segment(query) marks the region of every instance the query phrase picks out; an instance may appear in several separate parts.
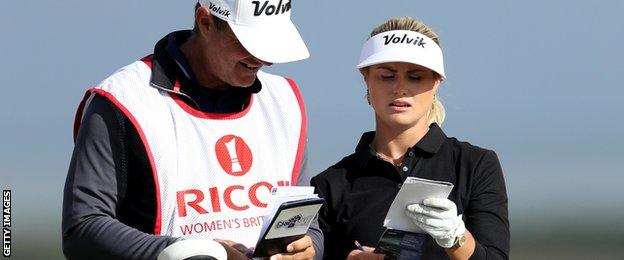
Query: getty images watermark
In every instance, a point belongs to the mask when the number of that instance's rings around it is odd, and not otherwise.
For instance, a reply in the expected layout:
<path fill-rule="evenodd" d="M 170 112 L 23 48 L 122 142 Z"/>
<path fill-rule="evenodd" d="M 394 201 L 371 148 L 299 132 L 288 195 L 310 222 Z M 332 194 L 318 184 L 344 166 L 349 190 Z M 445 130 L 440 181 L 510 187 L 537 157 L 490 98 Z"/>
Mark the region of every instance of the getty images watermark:
<path fill-rule="evenodd" d="M 11 198 L 11 191 L 12 190 L 8 189 L 3 191 L 2 195 L 3 197 L 2 210 L 3 242 L 3 257 L 7 257 L 11 256 Z"/>

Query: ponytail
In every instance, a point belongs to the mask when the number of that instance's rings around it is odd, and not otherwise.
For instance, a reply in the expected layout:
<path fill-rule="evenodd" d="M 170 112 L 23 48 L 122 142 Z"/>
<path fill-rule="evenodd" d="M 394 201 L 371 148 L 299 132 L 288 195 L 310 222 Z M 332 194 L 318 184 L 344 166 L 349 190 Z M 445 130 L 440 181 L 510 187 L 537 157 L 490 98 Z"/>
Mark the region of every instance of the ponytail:
<path fill-rule="evenodd" d="M 429 124 L 435 123 L 439 125 L 441 127 L 445 119 L 446 114 L 445 109 L 442 103 L 438 98 L 434 98 L 434 101 L 432 105 L 432 108 L 429 113 Z"/>

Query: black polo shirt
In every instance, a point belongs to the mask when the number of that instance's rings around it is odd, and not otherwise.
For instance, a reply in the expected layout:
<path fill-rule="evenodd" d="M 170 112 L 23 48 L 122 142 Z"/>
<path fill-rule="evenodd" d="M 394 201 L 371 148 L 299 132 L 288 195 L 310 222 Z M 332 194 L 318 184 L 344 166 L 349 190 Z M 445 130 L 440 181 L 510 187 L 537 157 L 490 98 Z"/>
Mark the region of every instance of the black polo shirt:
<path fill-rule="evenodd" d="M 450 182 L 455 186 L 448 198 L 457 205 L 458 214 L 462 214 L 467 228 L 474 236 L 477 242 L 475 250 L 471 259 L 507 259 L 509 251 L 509 229 L 506 188 L 501 167 L 495 153 L 446 136 L 437 124 L 432 124 L 427 134 L 415 145 L 406 151 L 404 162 L 397 167 L 377 157 L 375 152 L 369 146 L 374 137 L 374 132 L 364 133 L 354 153 L 344 158 L 339 162 L 312 179 L 312 184 L 319 195 L 326 199 L 326 203 L 319 214 L 320 224 L 325 236 L 325 259 L 344 259 L 349 252 L 356 248 L 353 241 L 357 240 L 364 245 L 375 246 L 384 230 L 383 220 L 393 200 L 405 179 L 410 176 Z M 421 259 L 448 259 L 444 250 L 429 237 Z"/>

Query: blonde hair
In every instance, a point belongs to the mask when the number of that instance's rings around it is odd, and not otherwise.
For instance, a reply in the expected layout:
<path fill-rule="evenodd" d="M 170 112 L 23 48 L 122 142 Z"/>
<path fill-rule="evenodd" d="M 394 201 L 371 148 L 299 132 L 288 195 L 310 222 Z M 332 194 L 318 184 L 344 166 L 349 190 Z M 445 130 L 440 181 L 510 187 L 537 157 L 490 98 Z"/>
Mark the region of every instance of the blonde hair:
<path fill-rule="evenodd" d="M 422 22 L 411 17 L 396 17 L 390 19 L 371 31 L 369 38 L 386 31 L 397 30 L 408 30 L 420 33 L 432 39 L 436 44 L 440 45 L 439 38 L 437 34 L 432 29 Z M 429 124 L 436 123 L 441 126 L 445 119 L 446 113 L 443 104 L 434 93 L 434 99 L 431 110 L 429 112 Z M 441 79 L 442 78 L 437 72 L 433 72 L 435 76 Z"/>

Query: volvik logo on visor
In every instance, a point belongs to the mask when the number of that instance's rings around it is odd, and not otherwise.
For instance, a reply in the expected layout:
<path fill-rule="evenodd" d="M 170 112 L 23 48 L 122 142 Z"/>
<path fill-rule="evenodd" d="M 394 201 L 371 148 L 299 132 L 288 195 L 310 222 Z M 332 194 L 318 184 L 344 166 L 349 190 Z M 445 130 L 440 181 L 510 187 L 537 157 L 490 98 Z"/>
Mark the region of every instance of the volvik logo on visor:
<path fill-rule="evenodd" d="M 425 48 L 425 42 L 423 42 L 423 38 L 419 37 L 411 38 L 406 34 L 403 35 L 403 37 L 398 37 L 394 34 L 390 35 L 387 35 L 383 36 L 384 40 L 384 45 L 387 45 L 391 43 L 395 44 L 400 43 L 411 44 L 416 45 L 420 47 Z"/>
<path fill-rule="evenodd" d="M 431 38 L 421 33 L 408 30 L 392 30 L 374 35 L 366 41 L 362 49 L 357 67 L 359 69 L 378 64 L 390 62 L 405 62 L 419 65 L 433 70 L 444 78 L 446 78 L 444 71 L 443 53 L 438 44 Z"/>
<path fill-rule="evenodd" d="M 223 9 L 219 6 L 214 5 L 216 4 L 210 3 L 209 4 L 209 9 L 214 13 L 218 13 L 216 14 L 222 15 L 226 17 L 229 17 L 230 13 L 230 11 L 225 9 Z"/>
<path fill-rule="evenodd" d="M 282 14 L 289 11 L 291 8 L 291 2 L 289 1 L 286 3 L 284 5 L 282 0 L 281 0 L 276 4 L 278 5 L 273 5 L 269 4 L 269 1 L 264 1 L 264 3 L 260 5 L 260 1 L 252 1 L 252 4 L 254 4 L 254 16 L 259 16 L 263 14 L 263 13 L 267 15 L 277 15 Z"/>

